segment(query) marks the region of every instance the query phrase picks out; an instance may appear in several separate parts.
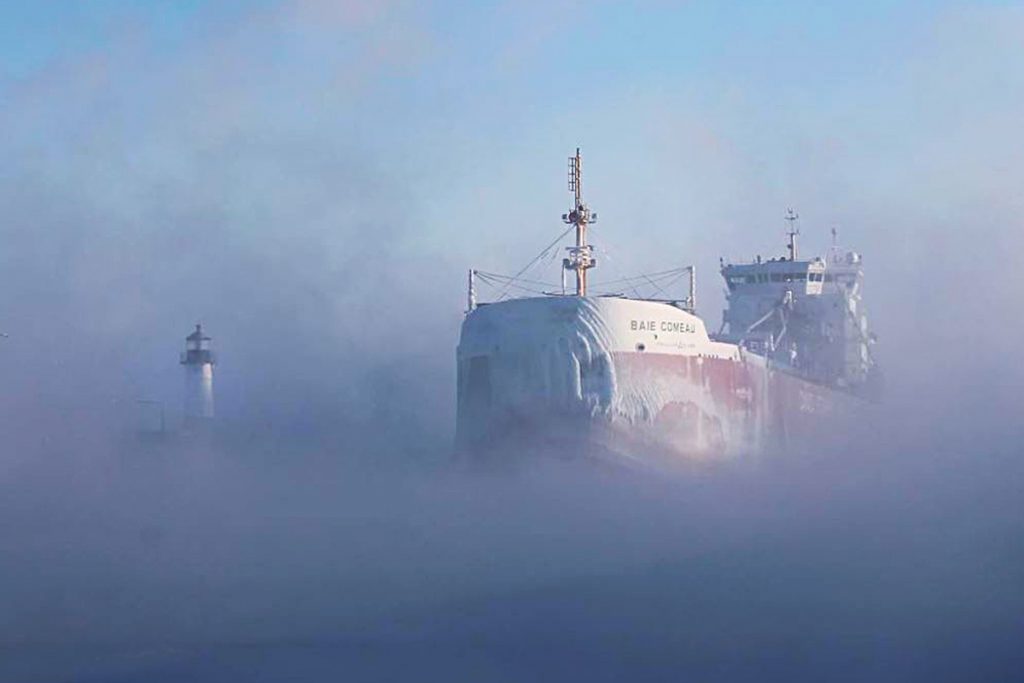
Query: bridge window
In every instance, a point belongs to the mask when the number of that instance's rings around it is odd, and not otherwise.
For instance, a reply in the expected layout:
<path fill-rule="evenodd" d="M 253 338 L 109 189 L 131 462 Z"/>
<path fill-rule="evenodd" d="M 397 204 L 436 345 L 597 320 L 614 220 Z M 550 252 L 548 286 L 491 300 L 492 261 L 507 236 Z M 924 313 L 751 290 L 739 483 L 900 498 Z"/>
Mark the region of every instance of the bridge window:
<path fill-rule="evenodd" d="M 779 273 L 772 273 L 770 276 L 771 281 L 774 282 L 782 282 L 783 280 L 783 274 Z"/>

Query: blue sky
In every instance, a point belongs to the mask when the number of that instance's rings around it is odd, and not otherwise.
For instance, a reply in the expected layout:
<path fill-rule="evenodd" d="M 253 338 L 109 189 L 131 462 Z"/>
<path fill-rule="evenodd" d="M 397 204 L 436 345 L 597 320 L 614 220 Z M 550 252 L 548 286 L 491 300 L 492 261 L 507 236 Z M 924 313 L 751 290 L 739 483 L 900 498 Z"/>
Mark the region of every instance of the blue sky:
<path fill-rule="evenodd" d="M 316 2 L 318 1 L 21 3 L 8 9 L 3 23 L 0 91 L 14 108 L 32 98 L 26 134 L 54 138 L 72 130 L 96 132 L 96 113 L 152 140 L 153 146 L 180 147 L 178 135 L 195 144 L 197 130 L 174 129 L 173 118 L 191 118 L 212 137 L 230 130 L 258 136 L 299 135 L 338 145 L 388 169 L 438 230 L 419 231 L 420 248 L 436 237 L 453 238 L 440 223 L 448 217 L 454 230 L 469 230 L 463 218 L 500 197 L 507 216 L 533 224 L 565 200 L 557 183 L 534 183 L 535 174 L 561 171 L 561 158 L 580 143 L 589 161 L 590 183 L 607 215 L 652 221 L 642 204 L 665 206 L 676 217 L 700 221 L 775 220 L 790 202 L 827 223 L 825 205 L 870 198 L 909 174 L 936 184 L 932 154 L 975 157 L 990 147 L 1021 106 L 1019 38 L 1023 12 L 1011 3 L 915 2 L 823 3 L 819 2 L 459 3 Z M 103 83 L 81 86 L 83 69 L 101 61 Z M 904 192 L 958 191 L 956 182 L 945 188 L 908 185 Z M 742 231 L 719 249 L 737 249 L 748 236 Z M 614 194 L 630 197 L 626 206 L 607 206 Z M 60 79 L 81 98 L 78 111 Z M 187 102 L 191 112 L 173 112 L 174 105 Z M 737 215 L 744 202 L 764 203 Z M 475 185 L 485 167 L 489 185 Z M 40 96 L 39 83 L 54 87 Z"/>

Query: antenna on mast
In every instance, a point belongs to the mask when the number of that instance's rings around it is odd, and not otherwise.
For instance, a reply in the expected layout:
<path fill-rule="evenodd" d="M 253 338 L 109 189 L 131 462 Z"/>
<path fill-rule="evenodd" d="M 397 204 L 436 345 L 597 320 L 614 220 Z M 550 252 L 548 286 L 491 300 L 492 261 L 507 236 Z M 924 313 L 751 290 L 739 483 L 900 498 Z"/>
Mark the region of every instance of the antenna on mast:
<path fill-rule="evenodd" d="M 582 160 L 580 149 L 577 147 L 575 156 L 568 158 L 568 190 L 574 194 L 574 206 L 571 212 L 561 215 L 564 223 L 576 226 L 576 245 L 567 249 L 569 256 L 563 260 L 563 270 L 574 270 L 576 275 L 576 296 L 585 296 L 587 292 L 587 270 L 598 265 L 592 254 L 592 246 L 586 242 L 586 230 L 588 225 L 597 221 L 597 214 L 591 212 L 584 202 L 582 196 Z"/>
<path fill-rule="evenodd" d="M 789 224 L 789 228 L 787 229 L 789 257 L 790 261 L 795 261 L 798 255 L 797 246 L 797 237 L 800 233 L 798 229 L 794 226 L 800 215 L 791 208 L 788 208 L 786 216 L 784 218 Z"/>

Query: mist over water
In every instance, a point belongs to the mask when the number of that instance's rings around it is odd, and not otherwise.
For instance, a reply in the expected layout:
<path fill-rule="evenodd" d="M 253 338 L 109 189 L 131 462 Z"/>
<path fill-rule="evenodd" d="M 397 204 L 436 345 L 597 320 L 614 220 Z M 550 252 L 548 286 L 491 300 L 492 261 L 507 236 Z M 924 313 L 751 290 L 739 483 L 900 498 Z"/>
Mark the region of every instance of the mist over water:
<path fill-rule="evenodd" d="M 500 473 L 447 467 L 447 443 L 391 443 L 352 431 L 344 443 L 311 444 L 292 437 L 139 447 L 132 442 L 57 444 L 31 449 L 32 462 L 7 472 L 2 485 L 4 611 L 0 621 L 4 676 L 10 680 L 326 680 L 340 675 L 359 680 L 407 678 L 674 680 L 680 675 L 717 680 L 757 680 L 811 676 L 842 680 L 1013 680 L 1020 669 L 1022 539 L 1019 427 L 1007 419 L 973 423 L 951 411 L 925 422 L 903 419 L 911 407 L 886 404 L 883 413 L 816 449 L 766 454 L 760 461 L 669 475 L 608 470 L 539 453 Z M 369 423 L 377 430 L 397 428 L 383 420 Z"/>
<path fill-rule="evenodd" d="M 563 56 L 539 26 L 616 24 L 615 18 L 563 7 L 470 14 L 361 3 L 283 2 L 249 10 L 200 10 L 180 36 L 145 14 L 111 16 L 97 47 L 54 58 L 28 75 L 4 75 L 0 250 L 0 372 L 0 681 L 559 680 L 1015 680 L 1024 666 L 1024 506 L 1016 351 L 1019 274 L 1003 263 L 1021 247 L 1017 121 L 1016 11 L 951 9 L 913 22 L 914 33 L 877 37 L 881 72 L 841 51 L 833 68 L 854 60 L 872 74 L 831 86 L 829 65 L 807 70 L 803 46 L 764 51 L 778 56 L 763 68 L 800 72 L 810 91 L 832 94 L 831 105 L 808 107 L 798 91 L 790 109 L 758 108 L 785 99 L 753 87 L 761 68 L 719 52 L 709 74 L 650 74 L 664 54 L 622 66 L 624 83 L 595 68 L 580 79 L 607 87 L 606 106 L 568 120 L 540 105 L 565 89 L 542 75 Z M 589 191 L 603 218 L 594 238 L 616 251 L 614 268 L 660 268 L 678 252 L 698 264 L 701 314 L 716 328 L 722 298 L 714 267 L 720 254 L 781 250 L 781 229 L 759 227 L 795 197 L 805 217 L 805 248 L 817 251 L 833 217 L 866 259 L 868 305 L 887 377 L 887 400 L 822 442 L 740 463 L 669 473 L 626 472 L 534 453 L 501 472 L 451 466 L 456 344 L 467 266 L 513 269 L 553 238 L 564 202 L 561 158 L 583 139 Z M 179 433 L 182 377 L 176 355 L 197 320 L 214 338 L 219 429 L 207 437 Z M 171 434 L 164 441 L 137 437 L 139 399 L 163 402 Z M 698 8 L 687 26 L 724 25 Z M 835 111 L 861 111 L 861 101 L 886 103 L 847 121 Z"/>

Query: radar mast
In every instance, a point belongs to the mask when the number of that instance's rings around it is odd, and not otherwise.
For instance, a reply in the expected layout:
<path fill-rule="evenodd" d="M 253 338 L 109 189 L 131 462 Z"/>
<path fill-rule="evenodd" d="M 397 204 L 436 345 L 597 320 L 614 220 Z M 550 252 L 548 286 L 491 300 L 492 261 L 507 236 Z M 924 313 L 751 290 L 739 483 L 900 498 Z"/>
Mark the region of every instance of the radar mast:
<path fill-rule="evenodd" d="M 597 214 L 591 212 L 583 200 L 582 191 L 582 158 L 578 147 L 575 156 L 568 158 L 568 181 L 569 191 L 574 193 L 574 207 L 571 212 L 561 215 L 564 223 L 576 226 L 576 245 L 567 249 L 569 256 L 563 260 L 563 269 L 575 271 L 576 276 L 576 296 L 585 296 L 587 292 L 587 270 L 598 265 L 592 254 L 592 246 L 587 243 L 587 226 L 597 221 Z"/>
<path fill-rule="evenodd" d="M 799 214 L 795 212 L 792 208 L 789 208 L 784 219 L 788 222 L 789 226 L 787 230 L 789 258 L 790 261 L 796 261 L 798 255 L 797 244 L 797 238 L 800 234 L 799 229 L 795 227 L 795 223 L 799 218 Z"/>

